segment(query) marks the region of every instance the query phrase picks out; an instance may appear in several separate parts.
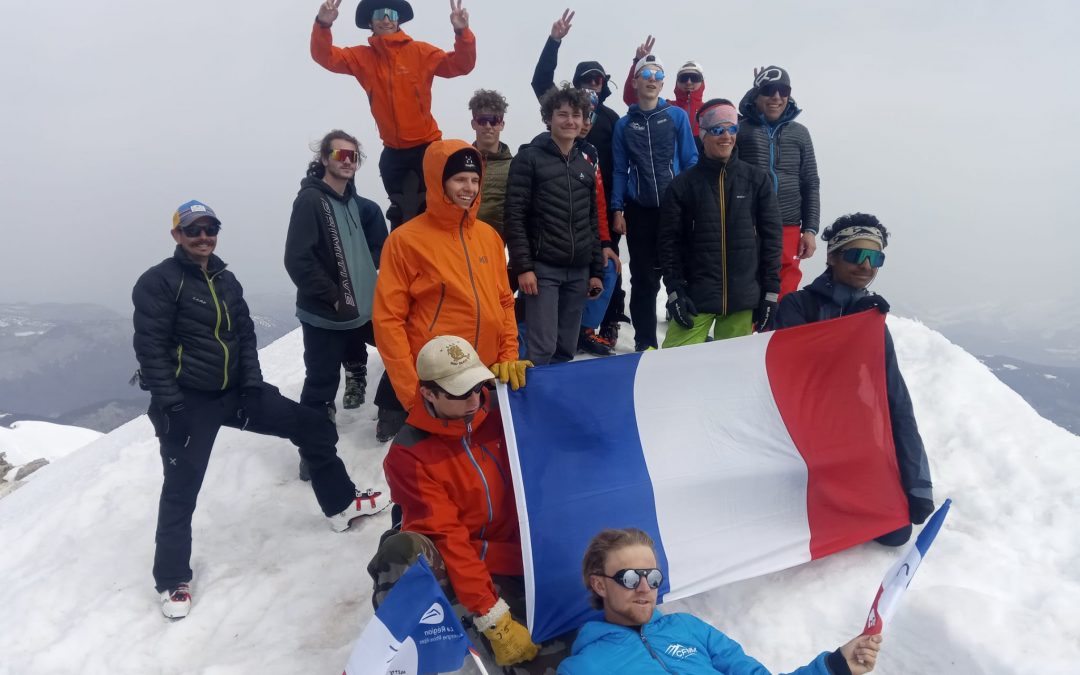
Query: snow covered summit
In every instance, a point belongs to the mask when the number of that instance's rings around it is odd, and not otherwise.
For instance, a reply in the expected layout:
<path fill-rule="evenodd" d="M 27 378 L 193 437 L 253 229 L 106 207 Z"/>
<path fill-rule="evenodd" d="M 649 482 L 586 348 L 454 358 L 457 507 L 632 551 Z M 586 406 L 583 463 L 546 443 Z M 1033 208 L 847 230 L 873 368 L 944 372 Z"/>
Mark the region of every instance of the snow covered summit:
<path fill-rule="evenodd" d="M 389 519 L 388 513 L 358 523 L 348 534 L 331 533 L 308 485 L 296 480 L 297 455 L 287 441 L 222 429 L 194 517 L 194 605 L 190 617 L 172 624 L 161 617 L 150 572 L 161 466 L 151 427 L 145 415 L 44 468 L 24 487 L 0 501 L 0 634 L 5 638 L 0 675 L 70 673 L 340 673 L 356 635 L 371 616 L 371 582 L 365 568 Z M 875 673 L 1074 673 L 1080 660 L 1080 629 L 1072 618 L 1080 602 L 1080 439 L 1043 419 L 976 359 L 918 323 L 893 317 L 889 321 L 932 464 L 937 500 L 952 496 L 954 508 L 890 628 Z M 665 606 L 665 611 L 691 611 L 711 620 L 774 671 L 786 670 L 846 641 L 860 630 L 881 577 L 900 552 L 869 543 L 821 560 Z M 339 411 L 340 453 L 358 486 L 384 486 L 380 465 L 386 448 L 374 442 L 374 410 L 370 402 L 357 411 Z M 264 375 L 287 395 L 297 397 L 303 380 L 300 332 L 294 332 L 261 351 Z"/>

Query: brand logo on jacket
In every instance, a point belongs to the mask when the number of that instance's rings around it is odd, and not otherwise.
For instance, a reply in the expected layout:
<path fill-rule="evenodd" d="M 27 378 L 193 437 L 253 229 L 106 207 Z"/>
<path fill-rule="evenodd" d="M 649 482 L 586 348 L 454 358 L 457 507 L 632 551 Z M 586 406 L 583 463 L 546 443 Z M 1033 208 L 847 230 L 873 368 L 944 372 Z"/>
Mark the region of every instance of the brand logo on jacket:
<path fill-rule="evenodd" d="M 191 299 L 195 302 L 204 305 L 208 305 L 207 301 L 201 298 L 195 296 L 191 296 Z"/>
<path fill-rule="evenodd" d="M 743 199 L 747 197 L 747 195 L 736 195 L 736 199 Z"/>
<path fill-rule="evenodd" d="M 629 123 L 630 128 L 637 131 L 641 131 L 646 129 L 646 126 L 636 122 Z"/>
<path fill-rule="evenodd" d="M 696 647 L 687 647 L 677 643 L 672 643 L 665 649 L 665 653 L 675 658 L 681 659 L 685 659 L 696 654 L 698 650 Z"/>
<path fill-rule="evenodd" d="M 658 125 L 670 122 L 671 120 L 668 116 L 664 116 L 657 120 L 657 125 Z"/>
<path fill-rule="evenodd" d="M 487 264 L 489 259 L 485 256 L 480 256 L 478 260 L 479 264 Z"/>

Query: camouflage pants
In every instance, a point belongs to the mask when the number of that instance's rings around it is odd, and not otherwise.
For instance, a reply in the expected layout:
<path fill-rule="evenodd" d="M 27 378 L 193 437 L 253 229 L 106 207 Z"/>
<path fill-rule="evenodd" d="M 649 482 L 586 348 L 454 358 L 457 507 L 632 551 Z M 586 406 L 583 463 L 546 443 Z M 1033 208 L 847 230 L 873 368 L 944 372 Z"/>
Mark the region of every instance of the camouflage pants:
<path fill-rule="evenodd" d="M 375 556 L 367 566 L 374 583 L 373 604 L 376 610 L 395 583 L 422 553 L 428 562 L 434 575 L 462 621 L 473 643 L 484 658 L 485 665 L 491 673 L 501 672 L 505 675 L 555 675 L 559 663 L 569 655 L 576 631 L 564 634 L 543 643 L 537 657 L 526 663 L 500 668 L 495 665 L 489 643 L 473 626 L 472 617 L 458 601 L 448 578 L 444 561 L 431 540 L 417 532 L 386 532 Z M 492 580 L 500 596 L 509 606 L 513 617 L 524 624 L 526 615 L 524 581 L 523 577 L 493 575 Z"/>

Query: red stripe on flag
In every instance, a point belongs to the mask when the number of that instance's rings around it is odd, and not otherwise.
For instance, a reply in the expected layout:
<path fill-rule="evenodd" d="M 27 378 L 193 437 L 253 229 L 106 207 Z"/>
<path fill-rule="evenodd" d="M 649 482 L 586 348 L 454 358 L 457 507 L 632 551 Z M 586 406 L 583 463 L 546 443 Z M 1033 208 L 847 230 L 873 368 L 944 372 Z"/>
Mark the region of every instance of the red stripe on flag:
<path fill-rule="evenodd" d="M 856 545 L 909 524 L 907 501 L 901 487 L 887 401 L 884 348 L 885 316 L 878 311 L 866 311 L 853 316 L 775 331 L 766 351 L 766 366 L 774 398 L 789 434 L 808 467 L 807 510 L 811 536 L 810 551 L 813 560 Z"/>

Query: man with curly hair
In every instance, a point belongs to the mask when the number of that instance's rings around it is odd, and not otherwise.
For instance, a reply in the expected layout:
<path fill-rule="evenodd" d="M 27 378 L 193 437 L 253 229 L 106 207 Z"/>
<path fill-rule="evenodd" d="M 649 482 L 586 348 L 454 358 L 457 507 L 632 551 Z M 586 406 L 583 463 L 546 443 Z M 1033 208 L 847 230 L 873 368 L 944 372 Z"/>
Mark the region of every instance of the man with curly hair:
<path fill-rule="evenodd" d="M 478 216 L 479 220 L 488 223 L 503 237 L 503 216 L 508 173 L 513 156 L 508 146 L 500 140 L 501 133 L 505 125 L 505 116 L 508 106 L 506 99 L 499 91 L 480 89 L 475 92 L 468 105 L 472 115 L 471 125 L 476 135 L 473 145 L 483 156 L 485 169 L 481 189 L 481 200 Z"/>
<path fill-rule="evenodd" d="M 510 167 L 505 214 L 505 235 L 510 254 L 510 262 L 525 300 L 525 313 L 527 325 L 527 359 L 538 366 L 572 360 L 577 349 L 583 307 L 587 298 L 601 294 L 604 264 L 600 245 L 596 191 L 596 169 L 583 155 L 577 140 L 591 103 L 584 91 L 565 85 L 547 93 L 541 100 L 542 121 L 551 129 L 520 149 Z"/>

